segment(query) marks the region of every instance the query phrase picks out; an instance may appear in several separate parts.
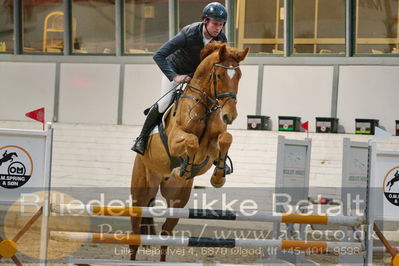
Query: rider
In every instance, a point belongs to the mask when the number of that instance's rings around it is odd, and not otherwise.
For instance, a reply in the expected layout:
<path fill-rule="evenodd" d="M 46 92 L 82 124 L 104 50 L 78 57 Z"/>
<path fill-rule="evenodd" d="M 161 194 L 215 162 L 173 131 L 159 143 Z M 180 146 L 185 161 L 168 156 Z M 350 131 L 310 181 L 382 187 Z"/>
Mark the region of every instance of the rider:
<path fill-rule="evenodd" d="M 172 102 L 174 93 L 171 91 L 180 83 L 189 82 L 200 62 L 200 50 L 207 44 L 212 41 L 228 42 L 222 30 L 227 20 L 227 12 L 224 6 L 217 2 L 212 2 L 205 6 L 202 15 L 202 22 L 197 22 L 186 26 L 173 38 L 167 42 L 154 54 L 153 58 L 163 73 L 161 87 L 161 95 L 164 95 L 157 103 L 153 105 L 148 114 L 140 134 L 133 145 L 132 150 L 140 154 L 144 155 L 147 144 L 149 134 L 161 119 L 162 115 Z"/>

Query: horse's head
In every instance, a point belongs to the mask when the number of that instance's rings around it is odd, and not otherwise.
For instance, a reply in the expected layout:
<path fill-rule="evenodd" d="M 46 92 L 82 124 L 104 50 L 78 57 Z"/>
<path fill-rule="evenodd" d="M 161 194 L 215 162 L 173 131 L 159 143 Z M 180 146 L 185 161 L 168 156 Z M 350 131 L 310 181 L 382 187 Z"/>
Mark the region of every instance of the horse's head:
<path fill-rule="evenodd" d="M 236 100 L 238 89 L 238 83 L 241 77 L 241 72 L 238 63 L 245 59 L 249 49 L 239 50 L 229 47 L 223 44 L 217 42 L 208 44 L 201 52 L 201 62 L 194 76 L 202 80 L 202 84 L 200 85 L 211 98 L 217 101 L 217 105 L 221 107 L 220 116 L 221 120 L 226 124 L 231 124 L 235 119 L 237 117 Z"/>

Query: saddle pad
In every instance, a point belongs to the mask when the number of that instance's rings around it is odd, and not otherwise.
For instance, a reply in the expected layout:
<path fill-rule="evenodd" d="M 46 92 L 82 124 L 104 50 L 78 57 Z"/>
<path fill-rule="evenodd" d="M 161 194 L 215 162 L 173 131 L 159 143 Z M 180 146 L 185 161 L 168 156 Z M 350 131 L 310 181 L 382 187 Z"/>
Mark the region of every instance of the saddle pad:
<path fill-rule="evenodd" d="M 164 113 L 161 120 L 162 122 L 162 124 L 165 129 L 166 125 L 165 127 L 165 121 L 171 111 L 172 107 L 176 104 L 173 102 Z M 156 125 L 150 134 L 150 136 L 155 134 L 159 133 L 158 129 L 158 125 L 157 127 Z"/>

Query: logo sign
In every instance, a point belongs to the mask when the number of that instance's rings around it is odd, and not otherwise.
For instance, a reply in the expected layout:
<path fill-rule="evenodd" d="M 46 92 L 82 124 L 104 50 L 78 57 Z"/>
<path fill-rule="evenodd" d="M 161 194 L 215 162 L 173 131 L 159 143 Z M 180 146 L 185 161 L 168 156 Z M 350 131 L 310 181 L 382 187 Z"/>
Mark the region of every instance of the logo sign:
<path fill-rule="evenodd" d="M 397 166 L 388 171 L 388 172 L 385 176 L 383 186 L 384 194 L 387 200 L 394 205 L 399 206 L 399 166 Z"/>
<path fill-rule="evenodd" d="M 18 188 L 22 186 L 27 183 L 32 175 L 33 169 L 33 162 L 30 154 L 24 148 L 14 145 L 7 145 L 9 146 L 0 147 L 0 186 L 7 189 L 13 189 Z"/>

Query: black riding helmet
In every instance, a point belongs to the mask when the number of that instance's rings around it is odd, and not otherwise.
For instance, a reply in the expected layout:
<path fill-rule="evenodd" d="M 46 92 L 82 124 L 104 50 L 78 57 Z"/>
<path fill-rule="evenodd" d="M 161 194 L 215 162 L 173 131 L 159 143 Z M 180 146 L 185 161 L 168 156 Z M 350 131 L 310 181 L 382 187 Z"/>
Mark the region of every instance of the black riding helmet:
<path fill-rule="evenodd" d="M 221 4 L 217 2 L 212 2 L 205 6 L 204 10 L 203 8 L 202 19 L 203 19 L 207 18 L 219 21 L 225 23 L 226 23 L 227 19 L 227 12 L 224 6 Z"/>

